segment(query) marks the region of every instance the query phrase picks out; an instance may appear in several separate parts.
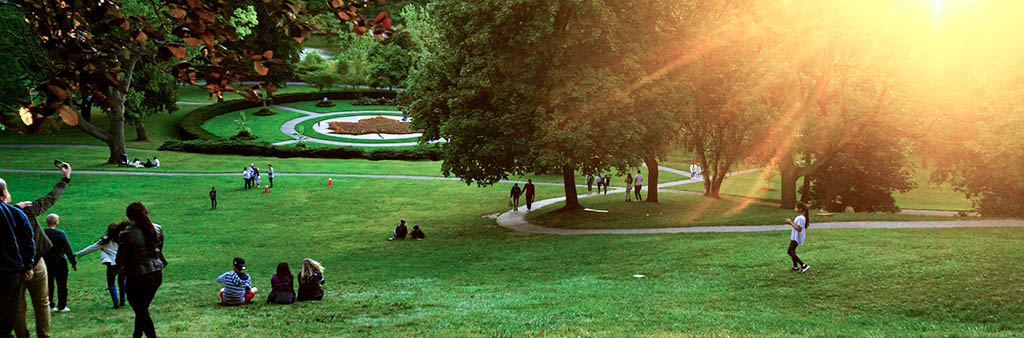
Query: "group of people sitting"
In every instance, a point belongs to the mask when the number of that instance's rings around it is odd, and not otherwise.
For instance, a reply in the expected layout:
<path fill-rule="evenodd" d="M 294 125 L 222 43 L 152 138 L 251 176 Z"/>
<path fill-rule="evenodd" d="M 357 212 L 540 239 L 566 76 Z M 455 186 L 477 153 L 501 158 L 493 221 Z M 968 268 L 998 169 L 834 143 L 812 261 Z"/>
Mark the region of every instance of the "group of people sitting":
<path fill-rule="evenodd" d="M 411 234 L 408 233 L 408 228 L 405 226 L 406 222 L 403 218 L 393 232 L 393 236 L 387 239 L 390 241 L 395 240 L 405 240 L 408 234 L 413 239 L 424 239 L 425 235 L 418 225 L 415 225 Z"/>
<path fill-rule="evenodd" d="M 309 258 L 305 258 L 302 262 L 302 270 L 297 276 L 299 284 L 297 296 L 294 287 L 294 279 L 288 263 L 283 261 L 279 263 L 275 274 L 271 276 L 271 291 L 267 298 L 267 303 L 276 304 L 291 304 L 297 301 L 322 300 L 324 293 L 322 287 L 325 281 L 322 273 L 324 269 L 320 263 Z M 258 292 L 258 288 L 253 287 L 252 279 L 246 272 L 245 259 L 236 256 L 232 262 L 233 269 L 219 276 L 216 280 L 225 285 L 220 291 L 220 304 L 227 306 L 249 304 Z"/>
<path fill-rule="evenodd" d="M 140 159 L 136 157 L 132 161 L 127 163 L 127 166 L 137 168 L 156 168 L 160 167 L 160 163 L 159 159 L 155 156 L 152 160 L 148 159 L 144 164 Z"/>

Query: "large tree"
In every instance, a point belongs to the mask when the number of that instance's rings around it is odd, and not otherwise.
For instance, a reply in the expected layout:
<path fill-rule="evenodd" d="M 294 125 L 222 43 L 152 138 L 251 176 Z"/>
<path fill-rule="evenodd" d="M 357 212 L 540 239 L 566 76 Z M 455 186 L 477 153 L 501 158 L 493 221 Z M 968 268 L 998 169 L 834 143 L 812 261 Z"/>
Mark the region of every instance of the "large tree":
<path fill-rule="evenodd" d="M 639 13 L 630 4 L 616 1 L 532 1 L 512 2 L 492 0 L 470 2 L 444 0 L 430 4 L 430 16 L 436 19 L 437 36 L 422 64 L 417 66 L 403 100 L 416 128 L 425 130 L 423 140 L 448 139 L 442 146 L 443 172 L 458 176 L 468 183 L 492 184 L 509 176 L 538 172 L 562 172 L 566 197 L 565 210 L 581 209 L 576 193 L 575 174 L 576 170 L 603 171 L 613 168 L 625 171 L 637 156 L 635 146 L 640 142 L 630 128 L 636 127 L 633 119 L 624 117 L 617 108 L 630 104 L 627 86 L 643 74 L 629 56 L 638 34 L 642 34 L 646 16 Z"/>
<path fill-rule="evenodd" d="M 77 126 L 88 134 L 107 143 L 110 150 L 109 163 L 116 163 L 125 151 L 124 135 L 125 103 L 136 70 L 141 62 L 152 60 L 162 61 L 184 58 L 188 52 L 185 46 L 202 47 L 202 63 L 181 62 L 170 70 L 179 81 L 191 83 L 198 78 L 205 80 L 211 95 L 220 96 L 221 92 L 234 89 L 230 84 L 231 80 L 248 76 L 247 70 L 265 76 L 270 66 L 279 63 L 270 50 L 235 50 L 222 47 L 222 43 L 237 40 L 236 28 L 231 22 L 233 3 L 227 0 L 96 1 L 92 2 L 50 0 L 45 1 L 8 1 L 0 5 L 18 7 L 26 26 L 26 35 L 33 38 L 47 55 L 48 64 L 54 71 L 36 88 L 46 95 L 46 103 L 38 105 L 30 103 L 18 111 L 26 122 L 34 122 L 58 114 L 66 123 Z M 270 14 L 274 27 L 286 37 L 302 40 L 316 27 L 303 19 L 304 9 L 296 0 L 271 0 L 266 3 L 276 10 Z M 385 13 L 372 21 L 365 20 L 355 12 L 366 3 L 355 5 L 338 0 L 328 2 L 329 9 L 340 19 L 352 23 L 356 34 L 370 33 L 382 37 L 393 32 Z M 77 110 L 71 107 L 73 93 L 101 108 L 108 117 L 109 127 L 102 129 L 80 118 L 82 109 Z M 130 11 L 130 7 L 149 10 Z"/>

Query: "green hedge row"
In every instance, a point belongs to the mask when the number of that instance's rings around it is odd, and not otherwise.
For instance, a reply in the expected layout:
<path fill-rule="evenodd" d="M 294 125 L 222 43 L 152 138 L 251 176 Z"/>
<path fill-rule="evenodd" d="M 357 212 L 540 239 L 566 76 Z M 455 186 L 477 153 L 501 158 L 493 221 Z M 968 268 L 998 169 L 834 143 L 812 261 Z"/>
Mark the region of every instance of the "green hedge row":
<path fill-rule="evenodd" d="M 427 160 L 436 161 L 440 160 L 440 148 L 435 145 L 421 145 L 414 148 L 397 150 L 393 149 L 386 149 L 364 150 L 353 147 L 328 147 L 306 148 L 289 145 L 278 146 L 265 142 L 242 141 L 225 139 L 214 140 L 169 141 L 160 146 L 159 151 L 175 151 L 210 154 L 231 154 L 251 156 L 271 156 L 283 158 L 298 157 L 344 159 L 395 160 Z"/>
<path fill-rule="evenodd" d="M 245 100 L 232 100 L 201 107 L 185 115 L 179 122 L 182 139 L 189 140 L 217 140 L 223 138 L 209 132 L 202 128 L 202 124 L 208 120 L 217 116 L 236 111 L 254 107 L 261 106 L 261 103 Z M 391 91 L 333 91 L 327 92 L 292 93 L 275 95 L 271 100 L 270 104 L 280 104 L 294 102 L 321 100 L 324 96 L 331 100 L 352 100 L 364 97 L 385 97 L 391 99 L 396 98 L 396 93 Z"/>

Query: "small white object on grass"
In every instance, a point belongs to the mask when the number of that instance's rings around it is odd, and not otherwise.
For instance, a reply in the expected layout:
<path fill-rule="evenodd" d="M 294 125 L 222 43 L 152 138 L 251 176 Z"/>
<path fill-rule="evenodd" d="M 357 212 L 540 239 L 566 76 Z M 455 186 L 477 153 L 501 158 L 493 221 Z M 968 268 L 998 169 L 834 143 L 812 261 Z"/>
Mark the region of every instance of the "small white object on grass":
<path fill-rule="evenodd" d="M 636 274 L 632 276 L 635 278 L 643 278 L 646 276 L 642 274 Z"/>

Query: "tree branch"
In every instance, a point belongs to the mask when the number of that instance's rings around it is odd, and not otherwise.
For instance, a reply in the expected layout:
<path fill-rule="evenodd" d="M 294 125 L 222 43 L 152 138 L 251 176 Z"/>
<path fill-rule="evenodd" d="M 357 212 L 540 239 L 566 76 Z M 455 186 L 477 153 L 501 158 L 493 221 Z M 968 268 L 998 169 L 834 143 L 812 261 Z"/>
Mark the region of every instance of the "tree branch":
<path fill-rule="evenodd" d="M 111 137 L 110 134 L 106 132 L 92 124 L 82 117 L 81 112 L 76 113 L 79 115 L 77 127 L 84 132 L 89 135 L 93 137 L 101 140 L 108 143 Z"/>

